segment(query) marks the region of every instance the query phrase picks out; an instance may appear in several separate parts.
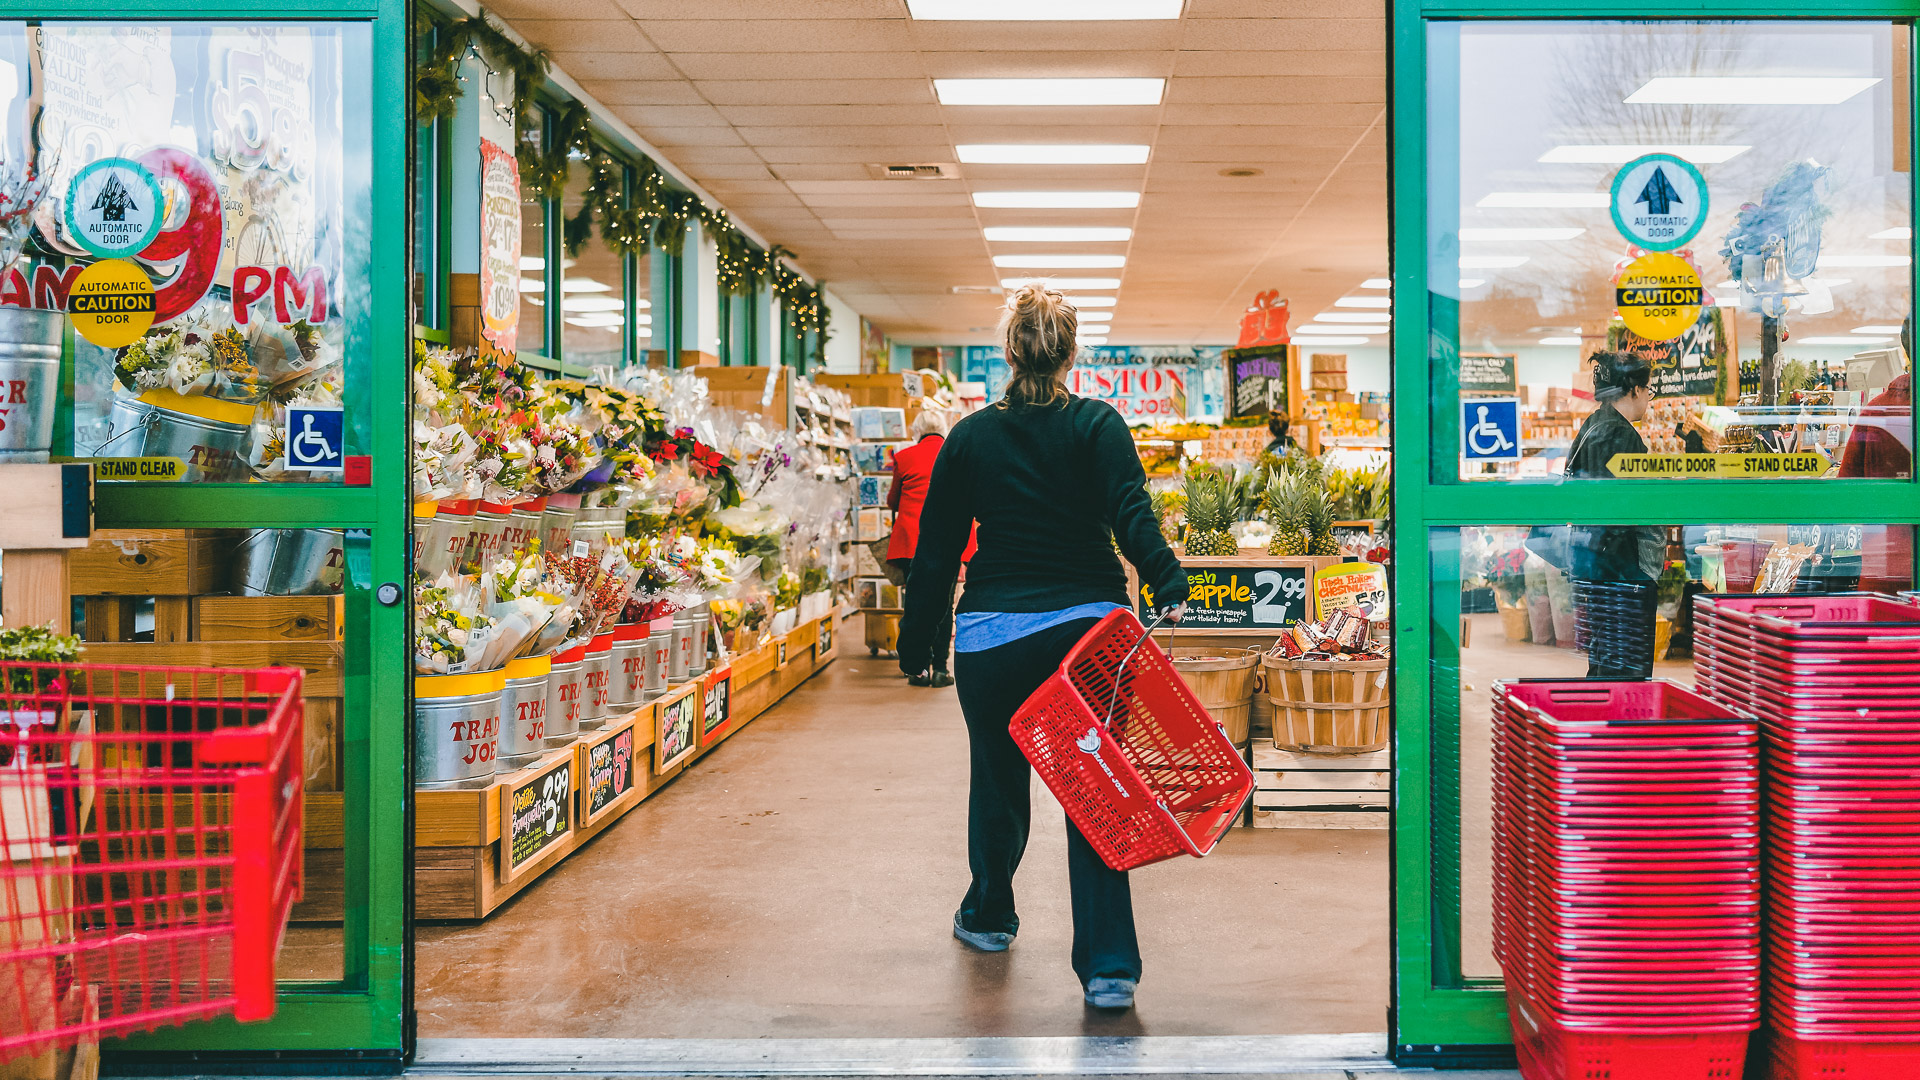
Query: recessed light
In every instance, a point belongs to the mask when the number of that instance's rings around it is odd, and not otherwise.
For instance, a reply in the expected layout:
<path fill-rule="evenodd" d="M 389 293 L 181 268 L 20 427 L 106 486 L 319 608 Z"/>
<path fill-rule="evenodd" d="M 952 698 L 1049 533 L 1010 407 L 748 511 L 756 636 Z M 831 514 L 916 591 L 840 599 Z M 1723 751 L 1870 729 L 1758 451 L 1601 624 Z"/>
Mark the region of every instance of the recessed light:
<path fill-rule="evenodd" d="M 1458 263 L 1460 269 L 1509 269 L 1517 267 L 1529 261 L 1529 256 L 1476 256 L 1460 256 Z"/>
<path fill-rule="evenodd" d="M 1109 339 L 1105 336 L 1095 335 L 1077 336 L 1076 341 L 1079 345 L 1092 346 L 1097 346 L 1106 344 Z"/>
<path fill-rule="evenodd" d="M 1116 304 L 1116 297 L 1108 296 L 1074 296 L 1068 295 L 1065 300 L 1077 310 L 1091 308 L 1113 308 Z"/>
<path fill-rule="evenodd" d="M 1183 0 L 907 0 L 909 15 L 916 20 L 1066 21 L 1089 20 L 1174 20 L 1180 17 Z"/>
<path fill-rule="evenodd" d="M 592 296 L 564 298 L 560 305 L 563 311 L 574 312 L 623 311 L 626 305 L 619 298 Z"/>
<path fill-rule="evenodd" d="M 1482 286 L 1486 283 L 1485 279 L 1475 278 L 1461 278 L 1458 282 L 1458 287 L 1463 290 L 1476 288 Z"/>
<path fill-rule="evenodd" d="M 1248 167 L 1233 167 L 1219 170 L 1219 176 L 1234 178 L 1248 178 L 1263 175 L 1264 171 L 1258 168 Z"/>
<path fill-rule="evenodd" d="M 1334 307 L 1369 308 L 1386 308 L 1391 307 L 1392 300 L 1387 297 L 1356 296 L 1338 298 L 1334 302 Z"/>
<path fill-rule="evenodd" d="M 1898 325 L 1868 325 L 1854 328 L 1851 333 L 1857 335 L 1865 334 L 1878 335 L 1899 334 L 1903 328 Z"/>
<path fill-rule="evenodd" d="M 1604 192 L 1492 192 L 1480 199 L 1475 205 L 1481 208 L 1547 209 L 1580 208 L 1604 208 L 1609 205 L 1609 195 Z"/>
<path fill-rule="evenodd" d="M 939 104 L 951 106 L 1004 106 L 1027 107 L 1065 106 L 1153 106 L 1161 103 L 1165 85 L 1164 78 L 980 78 L 976 79 L 934 79 L 934 86 Z"/>
<path fill-rule="evenodd" d="M 1115 269 L 1123 267 L 1127 261 L 1125 255 L 1076 255 L 1072 254 L 1050 255 L 1041 254 L 1037 255 L 997 255 L 992 258 L 996 267 L 1030 269 L 1048 268 L 1069 269 Z"/>
<path fill-rule="evenodd" d="M 1539 339 L 1537 344 L 1551 346 L 1578 346 L 1582 344 L 1582 338 L 1578 336 L 1548 336 Z"/>
<path fill-rule="evenodd" d="M 1821 268 L 1840 267 L 1868 268 L 1875 267 L 1905 267 L 1911 265 L 1911 256 L 1902 254 L 1893 255 L 1841 254 L 1819 256 L 1817 265 Z"/>
<path fill-rule="evenodd" d="M 960 144 L 955 147 L 960 163 L 981 164 L 1141 164 L 1149 160 L 1150 146 L 1142 144 Z"/>
<path fill-rule="evenodd" d="M 1385 332 L 1385 327 L 1358 326 L 1352 325 L 1321 325 L 1312 323 L 1293 328 L 1292 333 L 1311 335 L 1346 334 L 1352 335 L 1357 334 L 1368 336 Z"/>
<path fill-rule="evenodd" d="M 985 239 L 991 242 L 1123 242 L 1131 239 L 1132 229 L 1122 227 L 1051 227 L 991 226 L 984 229 Z"/>
<path fill-rule="evenodd" d="M 1138 207 L 1141 193 L 1121 191 L 989 191 L 972 193 L 973 205 L 985 208 L 1025 208 L 1044 209 L 1099 208 L 1121 209 Z"/>
<path fill-rule="evenodd" d="M 1795 343 L 1803 345 L 1858 346 L 1886 343 L 1894 339 L 1887 337 L 1865 337 L 1822 336 L 1818 337 L 1796 338 Z"/>
<path fill-rule="evenodd" d="M 1301 344 L 1319 347 L 1337 345 L 1365 345 L 1370 343 L 1371 338 L 1362 336 L 1329 336 L 1325 337 L 1314 336 L 1301 339 Z"/>
<path fill-rule="evenodd" d="M 1315 320 L 1321 322 L 1370 323 L 1383 323 L 1390 322 L 1392 318 L 1391 314 L 1376 312 L 1326 311 L 1315 316 Z"/>
<path fill-rule="evenodd" d="M 1028 284 L 1040 284 L 1057 291 L 1077 289 L 1117 289 L 1121 282 L 1116 278 L 1058 278 L 1036 277 L 1001 278 L 1002 288 L 1015 289 Z"/>
<path fill-rule="evenodd" d="M 1879 82 L 1878 78 L 1790 76 L 1663 76 L 1652 78 L 1624 100 L 1630 104 L 1767 105 L 1832 105 L 1846 101 Z"/>
<path fill-rule="evenodd" d="M 1912 239 L 1912 230 L 1908 227 L 1893 227 L 1869 235 L 1869 239 L 1884 240 L 1895 240 L 1904 241 Z"/>
<path fill-rule="evenodd" d="M 1462 227 L 1458 231 L 1458 238 L 1464 242 L 1522 242 L 1532 240 L 1562 240 L 1575 238 L 1587 231 L 1583 228 L 1575 227 L 1500 228 Z"/>
<path fill-rule="evenodd" d="M 1360 287 L 1368 289 L 1389 289 L 1393 286 L 1390 278 L 1371 278 L 1362 282 Z"/>
<path fill-rule="evenodd" d="M 1660 153 L 1671 154 L 1695 164 L 1715 164 L 1724 162 L 1750 149 L 1750 145 L 1712 144 L 1681 145 L 1647 144 L 1572 144 L 1558 146 L 1536 159 L 1542 163 L 1597 164 L 1621 164 L 1649 154 Z"/>

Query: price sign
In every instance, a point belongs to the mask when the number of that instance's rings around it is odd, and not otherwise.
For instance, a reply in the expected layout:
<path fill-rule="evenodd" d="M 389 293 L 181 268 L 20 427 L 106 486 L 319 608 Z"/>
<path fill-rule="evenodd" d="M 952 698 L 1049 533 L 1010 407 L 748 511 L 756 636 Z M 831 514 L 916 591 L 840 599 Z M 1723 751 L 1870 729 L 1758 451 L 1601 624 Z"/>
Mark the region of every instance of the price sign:
<path fill-rule="evenodd" d="M 703 681 L 703 718 L 701 732 L 702 745 L 709 745 L 725 734 L 733 719 L 731 707 L 731 667 L 708 674 Z"/>
<path fill-rule="evenodd" d="M 704 712 L 705 699 L 699 682 L 690 682 L 683 685 L 670 700 L 663 702 L 656 711 L 655 772 L 660 775 L 682 762 L 698 748 L 698 731 Z"/>
<path fill-rule="evenodd" d="M 634 765 L 635 727 L 631 724 L 587 748 L 585 772 L 586 796 L 581 825 L 590 825 L 611 808 L 621 797 L 634 788 L 636 775 Z"/>
<path fill-rule="evenodd" d="M 1279 630 L 1309 616 L 1310 569 L 1304 566 L 1246 567 L 1189 568 L 1187 573 L 1189 588 L 1188 609 L 1179 627 L 1183 630 Z M 1143 586 L 1140 594 L 1146 606 L 1153 606 L 1152 589 Z"/>
<path fill-rule="evenodd" d="M 501 879 L 507 882 L 514 880 L 544 852 L 569 836 L 574 826 L 572 810 L 572 761 L 571 757 L 562 759 L 546 772 L 509 788 L 502 796 Z"/>

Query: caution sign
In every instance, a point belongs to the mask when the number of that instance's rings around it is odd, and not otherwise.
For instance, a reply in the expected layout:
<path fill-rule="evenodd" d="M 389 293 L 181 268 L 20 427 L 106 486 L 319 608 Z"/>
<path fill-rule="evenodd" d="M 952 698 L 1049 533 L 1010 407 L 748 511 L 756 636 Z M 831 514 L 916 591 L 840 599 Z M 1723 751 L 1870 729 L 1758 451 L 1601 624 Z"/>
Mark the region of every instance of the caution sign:
<path fill-rule="evenodd" d="M 128 260 L 108 259 L 93 264 L 78 274 L 68 295 L 68 315 L 77 333 L 94 344 L 106 349 L 117 349 L 130 344 L 142 336 L 153 323 L 155 316 L 155 289 L 145 270 Z"/>
<path fill-rule="evenodd" d="M 112 157 L 95 160 L 80 169 L 69 185 L 63 212 L 69 236 L 94 255 L 105 258 L 137 254 L 157 236 L 165 219 L 165 206 L 161 186 L 153 173 L 140 163 L 129 158 Z"/>
<path fill-rule="evenodd" d="M 150 457 L 100 458 L 85 459 L 94 463 L 97 480 L 105 481 L 176 482 L 185 478 L 186 462 L 179 457 L 155 456 Z"/>
<path fill-rule="evenodd" d="M 1705 223 L 1708 205 L 1707 185 L 1699 171 L 1689 162 L 1670 154 L 1648 154 L 1625 164 L 1615 176 L 1611 190 L 1611 212 L 1618 231 L 1633 244 L 1653 252 L 1671 251 L 1693 240 Z"/>
<path fill-rule="evenodd" d="M 1791 454 L 1737 453 L 1617 454 L 1608 460 L 1608 469 L 1613 476 L 1626 478 L 1663 477 L 1742 479 L 1816 478 L 1824 475 L 1830 464 L 1829 459 L 1817 452 L 1809 451 Z"/>
<path fill-rule="evenodd" d="M 1629 330 L 1650 342 L 1668 341 L 1681 335 L 1694 326 L 1700 315 L 1704 291 L 1700 275 L 1683 260 L 1673 254 L 1648 254 L 1630 264 L 1622 273 L 1616 286 L 1616 309 Z"/>

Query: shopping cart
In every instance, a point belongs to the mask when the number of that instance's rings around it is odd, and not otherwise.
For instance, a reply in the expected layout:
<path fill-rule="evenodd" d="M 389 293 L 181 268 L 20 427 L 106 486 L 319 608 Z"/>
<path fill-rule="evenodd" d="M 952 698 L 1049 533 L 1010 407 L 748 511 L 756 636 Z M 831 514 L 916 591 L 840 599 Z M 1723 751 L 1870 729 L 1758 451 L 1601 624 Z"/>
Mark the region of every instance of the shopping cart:
<path fill-rule="evenodd" d="M 289 914 L 301 891 L 302 671 L 295 669 L 204 669 L 0 662 L 0 977 L 0 1061 L 65 1045 L 226 1014 L 241 1020 L 264 1020 L 274 1009 L 275 960 Z"/>
<path fill-rule="evenodd" d="M 1237 749 L 1176 672 L 1171 660 L 1129 610 L 1118 609 L 1099 621 L 1066 656 L 1057 672 L 1037 689 L 1014 715 L 1009 732 L 1085 838 L 1112 869 L 1127 870 L 1180 855 L 1205 856 L 1219 842 L 1251 796 L 1255 777 Z"/>

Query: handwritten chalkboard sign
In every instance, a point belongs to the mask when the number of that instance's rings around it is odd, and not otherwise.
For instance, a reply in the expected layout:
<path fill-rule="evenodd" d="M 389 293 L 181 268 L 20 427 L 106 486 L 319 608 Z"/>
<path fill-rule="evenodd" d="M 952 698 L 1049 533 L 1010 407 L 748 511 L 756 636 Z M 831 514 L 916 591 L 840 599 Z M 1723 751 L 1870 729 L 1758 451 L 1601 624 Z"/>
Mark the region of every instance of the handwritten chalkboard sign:
<path fill-rule="evenodd" d="M 623 796 L 634 788 L 636 780 L 634 764 L 635 726 L 629 725 L 585 749 L 585 797 L 581 825 L 591 825 Z"/>
<path fill-rule="evenodd" d="M 698 733 L 704 708 L 704 697 L 697 682 L 688 682 L 670 700 L 662 703 L 657 710 L 655 749 L 655 773 L 663 773 L 678 764 L 698 749 Z"/>
<path fill-rule="evenodd" d="M 572 794 L 573 758 L 567 757 L 556 762 L 553 767 L 529 780 L 509 786 L 501 795 L 501 876 L 503 881 L 512 882 L 545 851 L 568 837 L 574 828 Z"/>
<path fill-rule="evenodd" d="M 1302 565 L 1249 565 L 1212 567 L 1187 567 L 1189 590 L 1187 611 L 1179 625 L 1179 631 L 1278 631 L 1292 625 L 1294 621 L 1309 617 L 1311 567 Z M 1142 587 L 1141 598 L 1146 607 L 1153 606 L 1150 588 Z"/>
<path fill-rule="evenodd" d="M 1510 355 L 1489 354 L 1460 354 L 1458 385 L 1461 392 L 1472 393 L 1515 394 L 1518 388 L 1515 356 Z"/>
<path fill-rule="evenodd" d="M 1259 417 L 1288 414 L 1288 345 L 1270 345 L 1243 349 L 1230 349 L 1225 352 L 1230 383 L 1228 416 L 1233 417 Z"/>
<path fill-rule="evenodd" d="M 733 718 L 731 707 L 731 668 L 709 674 L 704 681 L 702 739 L 702 746 L 715 742 L 730 724 Z"/>

